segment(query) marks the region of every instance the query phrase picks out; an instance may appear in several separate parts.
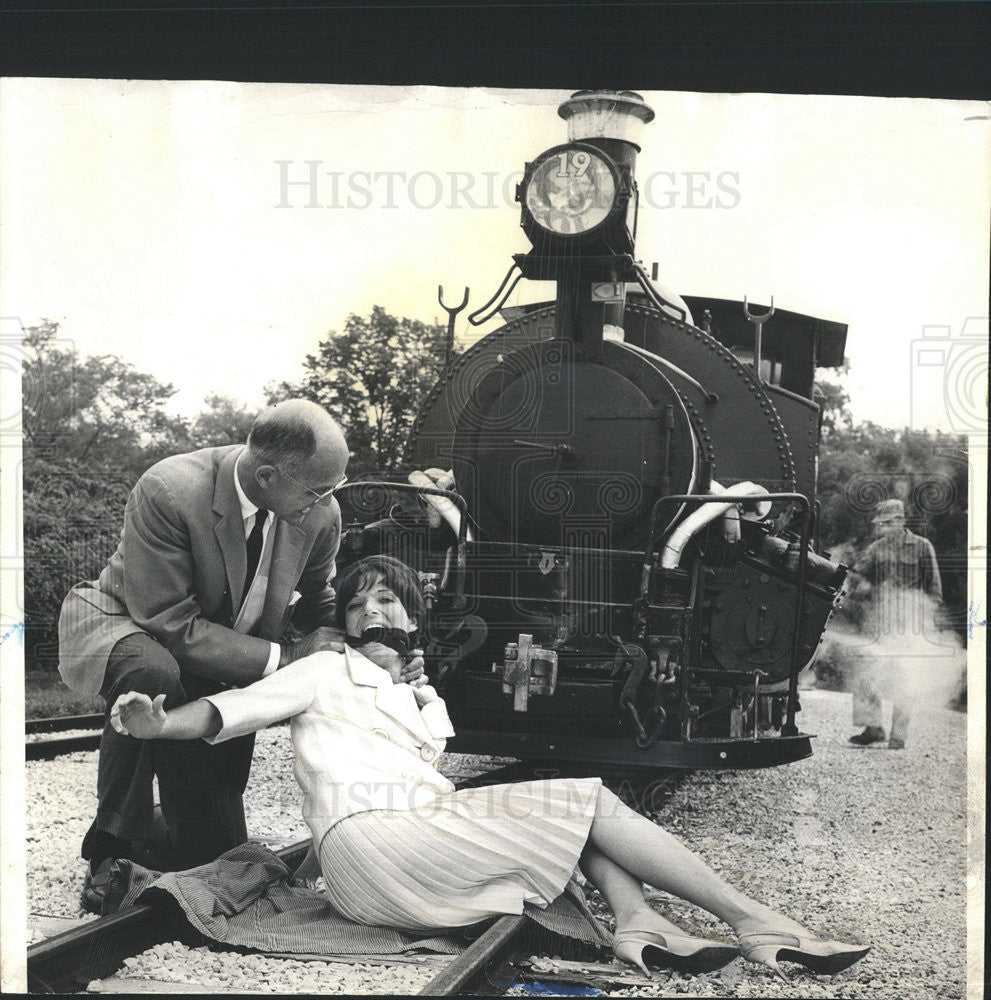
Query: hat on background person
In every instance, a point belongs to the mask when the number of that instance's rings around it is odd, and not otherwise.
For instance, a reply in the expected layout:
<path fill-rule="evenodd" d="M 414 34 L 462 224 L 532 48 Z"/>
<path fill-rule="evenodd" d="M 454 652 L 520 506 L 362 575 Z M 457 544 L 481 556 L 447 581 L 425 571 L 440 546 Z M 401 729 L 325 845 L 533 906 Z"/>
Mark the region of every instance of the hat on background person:
<path fill-rule="evenodd" d="M 876 506 L 873 519 L 873 523 L 877 523 L 897 519 L 904 519 L 905 514 L 903 501 L 897 499 L 890 499 L 879 502 Z"/>

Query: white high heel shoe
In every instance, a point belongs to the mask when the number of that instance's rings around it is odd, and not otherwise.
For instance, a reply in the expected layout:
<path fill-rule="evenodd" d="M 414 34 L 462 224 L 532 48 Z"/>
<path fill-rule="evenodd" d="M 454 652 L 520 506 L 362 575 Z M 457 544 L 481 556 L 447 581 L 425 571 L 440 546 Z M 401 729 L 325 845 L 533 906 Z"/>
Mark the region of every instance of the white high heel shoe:
<path fill-rule="evenodd" d="M 788 933 L 758 932 L 739 935 L 739 950 L 745 960 L 771 968 L 780 979 L 788 981 L 778 965 L 778 960 L 786 960 L 800 963 L 816 974 L 831 975 L 844 970 L 863 958 L 870 950 L 869 946 L 852 945 L 834 941 L 800 936 Z"/>
<path fill-rule="evenodd" d="M 647 977 L 651 979 L 648 962 L 655 968 L 669 968 L 678 971 L 698 973 L 715 971 L 731 962 L 738 954 L 737 949 L 721 942 L 668 932 L 662 933 L 650 930 L 628 929 L 614 934 L 613 950 L 616 957 L 641 969 Z"/>

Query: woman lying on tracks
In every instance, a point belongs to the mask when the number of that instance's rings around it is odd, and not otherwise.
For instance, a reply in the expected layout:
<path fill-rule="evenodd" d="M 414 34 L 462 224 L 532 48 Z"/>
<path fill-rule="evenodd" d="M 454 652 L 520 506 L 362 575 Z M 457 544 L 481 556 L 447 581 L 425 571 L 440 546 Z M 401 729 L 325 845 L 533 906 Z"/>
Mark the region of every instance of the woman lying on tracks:
<path fill-rule="evenodd" d="M 641 890 L 643 881 L 704 908 L 732 926 L 744 959 L 778 970 L 778 958 L 799 962 L 818 973 L 838 973 L 863 957 L 869 948 L 820 939 L 806 928 L 729 886 L 672 835 L 626 806 L 596 778 L 542 780 L 457 791 L 434 767 L 453 731 L 442 699 L 430 685 L 410 686 L 365 658 L 348 640 L 344 653 L 321 652 L 296 662 L 243 689 L 230 690 L 166 711 L 163 700 L 132 691 L 119 697 L 111 713 L 114 727 L 137 738 L 226 740 L 290 718 L 295 757 L 294 772 L 304 794 L 304 811 L 332 904 L 341 914 L 359 923 L 421 931 L 469 925 L 493 916 L 522 912 L 524 900 L 544 907 L 562 892 L 577 865 L 600 890 L 616 914 L 615 955 L 646 970 L 648 965 L 710 972 L 732 961 L 739 950 L 721 942 L 691 937 L 648 906 Z M 360 637 L 371 628 L 398 629 L 413 636 L 425 613 L 416 573 L 390 557 L 371 557 L 353 566 L 337 584 L 338 622 L 348 637 Z"/>

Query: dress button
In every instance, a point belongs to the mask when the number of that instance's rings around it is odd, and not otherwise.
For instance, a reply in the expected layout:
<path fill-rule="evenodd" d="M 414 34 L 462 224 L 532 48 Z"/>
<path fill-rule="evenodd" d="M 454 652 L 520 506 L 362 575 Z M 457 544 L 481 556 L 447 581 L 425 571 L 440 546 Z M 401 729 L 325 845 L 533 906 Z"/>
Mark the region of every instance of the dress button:
<path fill-rule="evenodd" d="M 437 751 L 427 745 L 423 745 L 420 750 L 420 755 L 423 760 L 427 762 L 434 760 L 437 756 Z"/>

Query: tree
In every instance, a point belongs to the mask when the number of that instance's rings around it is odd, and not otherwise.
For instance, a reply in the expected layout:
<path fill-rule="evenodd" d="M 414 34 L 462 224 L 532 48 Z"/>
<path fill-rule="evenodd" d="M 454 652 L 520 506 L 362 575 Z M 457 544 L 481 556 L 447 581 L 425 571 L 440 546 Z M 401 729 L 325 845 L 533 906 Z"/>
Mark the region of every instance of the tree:
<path fill-rule="evenodd" d="M 191 445 L 195 448 L 204 448 L 245 442 L 258 411 L 244 403 L 222 394 L 212 393 L 205 398 L 205 407 L 193 421 L 190 430 Z"/>
<path fill-rule="evenodd" d="M 27 669 L 54 669 L 58 661 L 57 621 L 62 602 L 69 589 L 78 582 L 96 578 L 119 542 L 124 506 L 132 483 L 128 475 L 91 469 L 76 470 L 70 462 L 59 463 L 39 458 L 24 464 L 23 499 L 25 656 Z"/>
<path fill-rule="evenodd" d="M 379 306 L 374 306 L 370 317 L 348 316 L 342 334 L 331 330 L 320 343 L 316 354 L 307 355 L 304 365 L 306 373 L 299 383 L 284 382 L 266 387 L 269 404 L 294 396 L 312 399 L 338 419 L 347 438 L 352 457 L 348 468 L 352 479 L 370 472 L 393 475 L 400 465 L 403 447 L 417 410 L 444 367 L 446 341 L 445 328 L 391 315 Z"/>
<path fill-rule="evenodd" d="M 161 453 L 166 453 L 187 442 L 188 434 L 185 420 L 166 413 L 165 406 L 176 391 L 174 387 L 134 368 L 131 364 L 111 355 L 81 358 L 72 342 L 59 337 L 59 323 L 45 320 L 36 326 L 25 328 L 21 343 L 25 354 L 22 366 L 22 421 L 25 464 L 34 460 L 113 469 L 136 476 Z"/>
<path fill-rule="evenodd" d="M 81 357 L 72 341 L 62 336 L 58 322 L 45 320 L 22 331 L 22 415 L 25 651 L 29 668 L 54 667 L 57 662 L 57 618 L 64 595 L 78 581 L 95 578 L 119 542 L 123 510 L 129 490 L 142 471 L 160 457 L 189 446 L 189 432 L 185 419 L 168 414 L 165 406 L 177 390 L 115 356 Z"/>
<path fill-rule="evenodd" d="M 204 408 L 191 424 L 164 409 L 176 389 L 114 356 L 80 357 L 72 342 L 59 336 L 59 323 L 44 321 L 24 331 L 22 373 L 24 584 L 25 653 L 29 669 L 54 668 L 57 663 L 57 620 L 66 592 L 77 582 L 96 578 L 119 543 L 124 506 L 131 487 L 145 469 L 167 455 L 202 447 L 244 442 L 255 414 L 249 407 L 221 394 L 208 395 Z"/>
<path fill-rule="evenodd" d="M 822 410 L 822 438 L 825 443 L 836 432 L 850 431 L 854 425 L 850 408 L 850 396 L 843 382 L 821 377 L 827 370 L 821 370 L 815 385 L 815 398 Z M 846 375 L 848 371 L 848 363 L 844 362 L 841 374 Z"/>
<path fill-rule="evenodd" d="M 966 436 L 897 430 L 868 422 L 836 431 L 823 441 L 819 464 L 820 529 L 823 546 L 849 565 L 873 539 L 872 511 L 878 500 L 899 499 L 905 504 L 906 524 L 911 531 L 929 538 L 935 548 L 942 578 L 945 610 L 942 623 L 965 635 L 967 599 L 968 464 Z"/>

